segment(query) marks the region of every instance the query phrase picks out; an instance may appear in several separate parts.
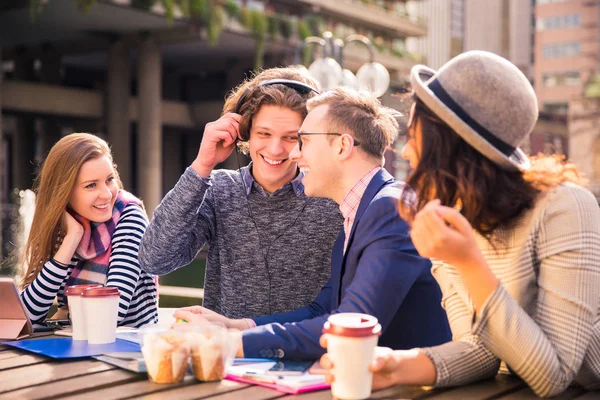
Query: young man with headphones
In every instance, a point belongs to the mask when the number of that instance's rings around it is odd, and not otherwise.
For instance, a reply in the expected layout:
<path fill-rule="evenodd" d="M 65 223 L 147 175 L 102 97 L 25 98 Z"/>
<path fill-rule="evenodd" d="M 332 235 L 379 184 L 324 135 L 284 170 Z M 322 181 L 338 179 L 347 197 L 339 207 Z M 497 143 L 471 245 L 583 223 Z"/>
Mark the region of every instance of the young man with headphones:
<path fill-rule="evenodd" d="M 405 349 L 442 344 L 452 339 L 446 315 L 441 305 L 442 298 L 440 289 L 432 275 L 430 261 L 419 256 L 410 238 L 408 225 L 398 214 L 398 202 L 405 188 L 405 183 L 396 181 L 382 166 L 384 153 L 398 135 L 399 127 L 394 115 L 395 111 L 382 106 L 376 97 L 349 89 L 337 88 L 310 99 L 307 103 L 309 112 L 299 132 L 297 145 L 290 154 L 290 158 L 297 163 L 304 175 L 302 180 L 306 194 L 312 198 L 330 198 L 337 203 L 344 218 L 344 223 L 332 251 L 331 277 L 311 304 L 290 312 L 253 318 L 258 327 L 244 330 L 238 356 L 301 359 L 316 359 L 326 351 L 318 344 L 324 325 L 330 314 L 347 312 L 368 314 L 376 317 L 382 327 L 379 345 L 397 349 Z M 231 320 L 203 307 L 194 306 L 178 310 L 173 316 L 192 322 L 210 321 L 238 328 L 245 328 L 238 320 Z"/>
<path fill-rule="evenodd" d="M 287 312 L 309 304 L 330 276 L 331 249 L 342 223 L 342 218 L 334 202 L 324 199 L 308 198 L 304 193 L 297 164 L 288 157 L 297 142 L 298 131 L 306 114 L 306 101 L 317 94 L 316 83 L 302 72 L 287 68 L 272 68 L 264 71 L 241 84 L 226 100 L 221 118 L 206 125 L 198 156 L 157 208 L 142 240 L 139 255 L 141 267 L 149 273 L 163 275 L 190 263 L 205 244 L 209 247 L 206 265 L 204 306 L 230 318 L 237 319 L 246 327 L 255 325 L 252 317 Z M 251 158 L 251 164 L 238 170 L 214 170 L 215 166 L 228 158 L 236 146 Z"/>

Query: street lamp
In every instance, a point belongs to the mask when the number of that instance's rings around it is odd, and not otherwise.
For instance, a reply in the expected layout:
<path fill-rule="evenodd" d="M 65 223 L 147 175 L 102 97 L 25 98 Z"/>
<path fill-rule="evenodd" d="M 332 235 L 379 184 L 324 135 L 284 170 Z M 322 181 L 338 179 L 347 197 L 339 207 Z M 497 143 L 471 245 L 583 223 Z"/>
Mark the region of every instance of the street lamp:
<path fill-rule="evenodd" d="M 333 39 L 332 32 L 326 31 L 321 37 L 311 36 L 306 38 L 298 47 L 296 51 L 296 68 L 306 69 L 300 63 L 300 53 L 308 44 L 316 44 L 322 47 L 322 56 L 314 61 L 308 68 L 308 73 L 318 81 L 322 90 L 329 90 L 339 86 L 345 86 L 368 91 L 379 97 L 387 91 L 390 83 L 390 76 L 388 70 L 381 64 L 374 61 L 374 49 L 370 40 L 365 36 L 356 34 L 350 35 L 344 39 Z M 350 70 L 343 68 L 343 51 L 351 42 L 359 42 L 368 48 L 370 56 L 369 62 L 362 65 L 355 76 Z"/>

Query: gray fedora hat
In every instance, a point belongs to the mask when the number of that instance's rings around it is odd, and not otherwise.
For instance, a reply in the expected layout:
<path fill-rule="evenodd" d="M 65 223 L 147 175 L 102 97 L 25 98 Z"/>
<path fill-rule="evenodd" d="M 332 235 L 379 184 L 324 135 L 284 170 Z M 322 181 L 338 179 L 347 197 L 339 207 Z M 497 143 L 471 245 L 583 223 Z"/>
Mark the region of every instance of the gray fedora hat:
<path fill-rule="evenodd" d="M 530 162 L 526 154 L 518 147 L 534 128 L 538 115 L 538 105 L 536 96 L 530 83 L 525 76 L 516 66 L 500 56 L 484 51 L 469 51 L 455 57 L 436 71 L 422 65 L 416 65 L 411 70 L 411 83 L 417 97 L 468 143 L 486 157 L 504 169 L 515 170 L 524 170 L 530 168 Z"/>

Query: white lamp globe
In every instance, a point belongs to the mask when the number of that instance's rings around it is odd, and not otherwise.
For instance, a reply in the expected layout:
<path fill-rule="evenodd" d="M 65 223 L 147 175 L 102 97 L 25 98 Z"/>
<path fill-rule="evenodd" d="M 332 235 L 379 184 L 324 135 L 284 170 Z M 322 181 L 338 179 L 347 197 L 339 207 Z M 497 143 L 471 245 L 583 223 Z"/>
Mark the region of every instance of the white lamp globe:
<path fill-rule="evenodd" d="M 324 91 L 330 90 L 338 86 L 342 77 L 342 69 L 338 62 L 329 56 L 325 58 L 320 58 L 316 60 L 309 66 L 308 70 L 310 75 L 319 82 L 321 89 Z"/>
<path fill-rule="evenodd" d="M 343 69 L 342 74 L 341 86 L 343 86 L 351 88 L 358 90 L 359 88 L 359 84 L 358 79 L 351 71 L 347 69 Z"/>
<path fill-rule="evenodd" d="M 304 65 L 300 64 L 298 64 L 290 66 L 290 68 L 297 70 L 302 73 L 308 75 L 308 70 Z"/>
<path fill-rule="evenodd" d="M 388 71 L 382 64 L 375 62 L 365 64 L 359 68 L 356 75 L 358 80 L 360 90 L 365 90 L 370 92 L 377 97 L 381 96 L 386 92 L 389 87 L 390 81 L 390 76 Z"/>

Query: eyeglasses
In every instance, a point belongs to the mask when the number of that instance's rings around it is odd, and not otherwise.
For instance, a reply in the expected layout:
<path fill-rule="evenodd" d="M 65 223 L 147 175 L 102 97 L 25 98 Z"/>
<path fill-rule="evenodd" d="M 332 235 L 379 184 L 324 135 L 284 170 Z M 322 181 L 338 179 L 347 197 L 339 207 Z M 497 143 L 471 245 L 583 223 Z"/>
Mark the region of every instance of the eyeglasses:
<path fill-rule="evenodd" d="M 324 133 L 318 132 L 299 132 L 297 137 L 299 149 L 301 152 L 302 150 L 303 143 L 301 137 L 307 135 L 319 135 L 338 136 L 342 136 L 345 134 L 337 133 L 332 133 L 322 132 Z M 354 140 L 354 146 L 356 146 L 360 145 L 360 142 L 353 138 Z"/>

